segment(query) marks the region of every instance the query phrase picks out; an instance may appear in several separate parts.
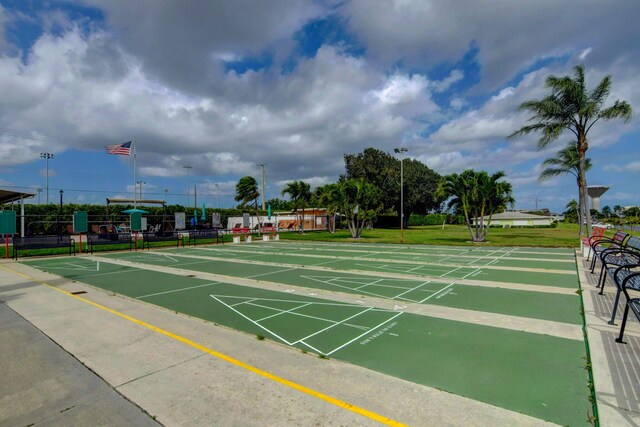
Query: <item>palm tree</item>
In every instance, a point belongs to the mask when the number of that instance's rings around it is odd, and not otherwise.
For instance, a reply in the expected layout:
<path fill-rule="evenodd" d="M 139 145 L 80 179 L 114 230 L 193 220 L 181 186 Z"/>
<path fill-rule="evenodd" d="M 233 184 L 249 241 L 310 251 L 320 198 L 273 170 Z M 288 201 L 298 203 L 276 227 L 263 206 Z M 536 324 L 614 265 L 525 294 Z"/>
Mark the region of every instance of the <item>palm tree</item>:
<path fill-rule="evenodd" d="M 526 101 L 520 105 L 520 110 L 526 110 L 534 113 L 530 120 L 535 122 L 525 126 L 510 134 L 510 138 L 541 132 L 538 142 L 539 149 L 543 148 L 560 137 L 567 130 L 573 133 L 577 139 L 577 150 L 580 158 L 579 171 L 582 210 L 586 213 L 587 226 L 586 231 L 588 236 L 591 232 L 591 217 L 588 207 L 586 174 L 585 165 L 588 142 L 587 136 L 594 124 L 601 120 L 610 120 L 616 118 L 622 118 L 627 122 L 631 119 L 632 107 L 625 101 L 616 100 L 612 106 L 604 108 L 603 104 L 611 90 L 611 76 L 606 76 L 591 92 L 587 91 L 585 84 L 584 66 L 579 65 L 574 68 L 573 78 L 569 76 L 558 77 L 553 75 L 547 77 L 545 85 L 551 89 L 551 94 L 542 99 Z"/>
<path fill-rule="evenodd" d="M 360 238 L 365 225 L 375 219 L 377 214 L 382 209 L 382 191 L 376 186 L 361 178 L 359 179 L 351 179 L 338 183 L 336 189 L 337 192 L 336 197 L 337 208 L 346 218 L 348 227 L 352 237 L 356 239 Z"/>
<path fill-rule="evenodd" d="M 258 206 L 257 201 L 260 196 L 258 189 L 258 185 L 254 177 L 249 176 L 245 176 L 239 180 L 236 186 L 236 195 L 234 199 L 241 202 L 239 206 L 243 209 L 248 204 L 253 202 L 259 231 L 261 231 L 261 226 L 258 211 Z"/>
<path fill-rule="evenodd" d="M 304 233 L 304 214 L 305 208 L 311 199 L 310 185 L 302 181 L 290 181 L 282 191 L 282 195 L 288 194 L 294 206 L 293 212 L 296 212 L 299 207 L 302 211 L 302 217 L 300 233 Z"/>
<path fill-rule="evenodd" d="M 316 188 L 313 198 L 318 207 L 325 207 L 328 221 L 328 229 L 331 234 L 335 233 L 336 226 L 335 221 L 335 216 L 339 211 L 339 207 L 342 202 L 341 197 L 342 193 L 340 191 L 339 184 L 327 184 L 327 185 Z"/>
<path fill-rule="evenodd" d="M 615 205 L 613 208 L 613 210 L 614 214 L 620 218 L 623 214 L 624 212 L 624 208 L 620 205 Z"/>
<path fill-rule="evenodd" d="M 499 181 L 506 176 L 502 170 L 491 175 L 484 171 L 465 170 L 462 174 L 452 174 L 444 177 L 436 192 L 436 196 L 449 200 L 447 207 L 463 214 L 473 242 L 484 242 L 490 226 L 493 214 L 501 212 L 514 203 L 511 184 L 505 181 Z M 484 216 L 488 216 L 487 224 L 484 223 Z"/>
<path fill-rule="evenodd" d="M 577 148 L 577 141 L 572 141 L 564 148 L 556 153 L 556 157 L 548 158 L 541 164 L 548 167 L 541 171 L 537 181 L 542 182 L 552 178 L 569 174 L 573 175 L 576 179 L 579 192 L 579 206 L 583 206 L 580 176 L 580 160 Z M 584 219 L 582 212 L 578 209 L 578 221 L 580 225 L 580 234 L 582 234 L 582 230 Z M 590 158 L 585 158 L 585 172 L 589 171 L 592 165 Z"/>
<path fill-rule="evenodd" d="M 578 206 L 578 202 L 574 199 L 573 199 L 565 206 L 565 210 L 564 215 L 566 220 L 574 219 L 579 220 Z"/>

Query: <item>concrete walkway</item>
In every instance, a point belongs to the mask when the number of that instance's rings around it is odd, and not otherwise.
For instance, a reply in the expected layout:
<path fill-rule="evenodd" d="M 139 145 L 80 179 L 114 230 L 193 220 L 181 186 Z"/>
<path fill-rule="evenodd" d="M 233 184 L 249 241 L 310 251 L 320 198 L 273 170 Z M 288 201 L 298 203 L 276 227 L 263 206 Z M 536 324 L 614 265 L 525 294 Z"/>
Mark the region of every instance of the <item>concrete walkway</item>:
<path fill-rule="evenodd" d="M 381 422 L 412 425 L 457 426 L 527 426 L 550 425 L 541 420 L 331 359 L 323 359 L 268 341 L 260 341 L 251 336 L 138 301 L 133 300 L 10 262 L 1 262 L 0 267 L 0 298 L 7 306 L 77 359 L 70 362 L 85 370 L 82 363 L 99 375 L 111 388 L 142 408 L 163 425 L 276 425 L 280 426 L 337 425 L 377 425 Z M 35 411 L 42 398 L 37 396 L 53 394 L 49 390 L 38 387 L 50 365 L 44 356 L 40 367 L 28 368 L 23 366 L 27 360 L 19 346 L 23 340 L 19 335 L 5 333 L 6 328 L 3 322 L 0 327 L 2 344 L 18 350 L 7 351 L 3 364 L 22 370 L 26 386 L 22 392 L 24 406 L 5 405 L 5 399 L 19 391 L 12 384 L 1 390 L 0 425 L 17 425 L 40 421 L 15 418 Z M 141 420 L 97 419 L 89 424 L 122 425 L 143 425 L 151 420 L 142 416 Z M 70 417 L 73 410 L 60 412 L 58 405 L 49 409 L 58 414 L 60 425 L 85 424 Z M 104 409 L 94 408 L 112 416 L 121 410 L 109 403 Z M 105 404 L 101 398 L 86 399 L 88 406 Z M 60 381 L 60 390 L 71 389 L 73 385 Z M 68 293 L 84 292 L 74 297 Z"/>
<path fill-rule="evenodd" d="M 108 384 L 5 304 L 0 302 L 0 425 L 15 426 L 45 425 L 54 426 L 85 425 L 120 425 L 157 426 L 158 424 L 138 407 L 118 393 Z"/>
<path fill-rule="evenodd" d="M 606 427 L 640 426 L 640 324 L 631 313 L 625 331 L 624 339 L 627 344 L 616 343 L 625 302 L 619 303 L 615 325 L 609 324 L 616 292 L 616 286 L 610 278 L 606 282 L 604 295 L 598 295 L 599 290 L 596 286 L 601 265 L 596 266 L 596 274 L 591 274 L 587 260 L 578 252 L 578 271 L 583 290 L 588 339 L 590 346 L 600 425 Z"/>

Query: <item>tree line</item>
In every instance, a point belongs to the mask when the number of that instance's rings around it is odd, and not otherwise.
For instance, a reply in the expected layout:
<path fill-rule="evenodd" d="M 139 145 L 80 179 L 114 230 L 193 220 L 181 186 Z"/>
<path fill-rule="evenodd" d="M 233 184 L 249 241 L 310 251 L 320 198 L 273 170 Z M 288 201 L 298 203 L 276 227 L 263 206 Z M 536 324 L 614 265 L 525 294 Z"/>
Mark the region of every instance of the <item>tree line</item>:
<path fill-rule="evenodd" d="M 442 212 L 445 208 L 457 215 L 463 215 L 474 242 L 485 240 L 490 220 L 484 222 L 483 217 L 503 210 L 513 202 L 511 185 L 502 179 L 505 175 L 502 171 L 491 175 L 483 171 L 466 170 L 461 174 L 442 176 L 417 159 L 398 159 L 389 153 L 370 147 L 360 153 L 344 155 L 345 171 L 337 182 L 317 187 L 312 192 L 309 184 L 299 180 L 288 182 L 280 195 L 289 197 L 289 207 L 295 212 L 300 212 L 303 225 L 305 210 L 312 206 L 325 207 L 329 220 L 329 232 L 335 232 L 337 214 L 344 221 L 353 238 L 359 238 L 367 225 L 372 223 L 378 215 L 396 215 L 406 228 L 412 214 L 427 214 L 433 212 Z M 236 201 L 240 202 L 239 208 L 253 208 L 254 214 L 258 215 L 257 200 L 260 196 L 255 178 L 247 176 L 240 179 L 236 187 Z"/>

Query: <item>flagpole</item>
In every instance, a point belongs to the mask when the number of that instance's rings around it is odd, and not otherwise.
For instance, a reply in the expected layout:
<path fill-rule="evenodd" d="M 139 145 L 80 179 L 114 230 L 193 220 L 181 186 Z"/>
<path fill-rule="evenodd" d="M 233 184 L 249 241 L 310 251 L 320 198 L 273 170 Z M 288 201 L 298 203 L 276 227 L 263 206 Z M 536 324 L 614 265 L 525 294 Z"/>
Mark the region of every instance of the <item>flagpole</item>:
<path fill-rule="evenodd" d="M 135 136 L 132 141 L 133 155 L 133 175 L 134 181 L 133 179 L 134 185 L 133 187 L 134 191 L 134 209 L 137 209 L 136 186 L 136 161 Z"/>

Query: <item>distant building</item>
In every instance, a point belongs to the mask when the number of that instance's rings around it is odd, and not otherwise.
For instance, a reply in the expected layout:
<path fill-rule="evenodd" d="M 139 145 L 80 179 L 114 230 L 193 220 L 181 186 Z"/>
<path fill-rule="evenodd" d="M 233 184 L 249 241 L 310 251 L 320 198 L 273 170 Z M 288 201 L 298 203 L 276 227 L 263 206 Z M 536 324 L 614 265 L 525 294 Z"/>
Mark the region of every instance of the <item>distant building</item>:
<path fill-rule="evenodd" d="M 539 215 L 521 212 L 516 212 L 512 211 L 510 212 L 506 212 L 495 214 L 491 216 L 491 225 L 496 226 L 509 227 L 538 226 L 547 226 L 552 224 L 553 217 L 549 215 Z M 489 219 L 489 216 L 483 217 L 485 225 Z"/>
<path fill-rule="evenodd" d="M 302 209 L 299 209 L 295 212 L 276 212 L 270 217 L 263 215 L 258 217 L 263 226 L 274 227 L 279 231 L 297 231 L 301 228 L 303 220 Z M 304 230 L 327 230 L 327 214 L 325 208 L 306 208 L 304 211 Z M 227 220 L 227 229 L 246 227 L 253 230 L 258 230 L 258 221 L 254 214 L 247 217 L 239 216 L 229 217 Z"/>

